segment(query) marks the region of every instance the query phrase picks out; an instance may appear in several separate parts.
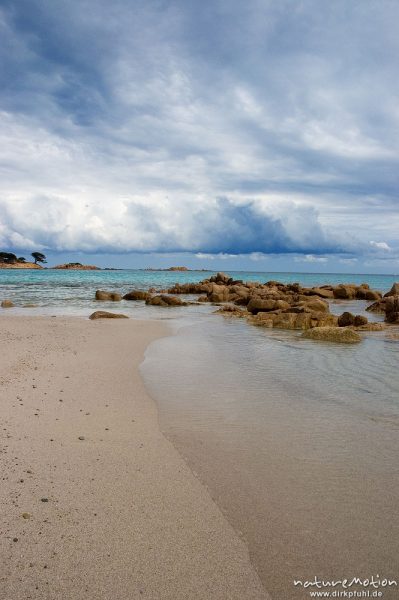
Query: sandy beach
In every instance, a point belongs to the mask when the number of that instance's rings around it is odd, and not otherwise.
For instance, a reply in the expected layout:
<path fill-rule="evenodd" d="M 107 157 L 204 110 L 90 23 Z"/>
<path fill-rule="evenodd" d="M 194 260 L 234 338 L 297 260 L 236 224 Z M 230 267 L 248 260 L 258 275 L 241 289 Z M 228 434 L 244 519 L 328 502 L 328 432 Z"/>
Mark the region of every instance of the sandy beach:
<path fill-rule="evenodd" d="M 0 320 L 2 355 L 0 366 L 1 422 L 1 554 L 0 600 L 44 599 L 55 600 L 133 600 L 137 598 L 168 600 L 210 599 L 215 600 L 268 598 L 250 561 L 247 548 L 175 449 L 159 430 L 156 406 L 145 390 L 138 369 L 148 343 L 168 332 L 160 323 L 131 320 L 94 322 L 74 317 L 14 317 L 3 315 Z"/>

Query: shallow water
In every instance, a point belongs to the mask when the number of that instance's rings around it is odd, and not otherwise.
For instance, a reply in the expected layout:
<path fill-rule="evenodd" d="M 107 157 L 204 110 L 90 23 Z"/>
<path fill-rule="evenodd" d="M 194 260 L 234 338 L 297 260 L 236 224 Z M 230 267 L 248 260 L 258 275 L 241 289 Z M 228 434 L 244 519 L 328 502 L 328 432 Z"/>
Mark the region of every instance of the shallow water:
<path fill-rule="evenodd" d="M 25 313 L 86 315 L 100 306 L 94 301 L 95 290 L 102 289 L 118 292 L 124 294 L 132 289 L 165 288 L 172 286 L 175 282 L 184 283 L 202 280 L 212 275 L 211 271 L 191 271 L 183 272 L 128 270 L 71 271 L 45 269 L 41 270 L 17 269 L 0 269 L 0 301 L 5 298 L 13 300 L 17 307 L 11 311 L 19 313 L 24 304 L 37 304 L 36 310 L 24 308 Z M 304 285 L 311 286 L 326 283 L 355 282 L 359 284 L 364 281 L 374 288 L 387 291 L 395 281 L 394 275 L 370 275 L 282 273 L 228 272 L 233 278 L 265 282 L 269 280 L 278 280 L 284 282 L 299 282 Z M 124 301 L 120 304 L 110 303 L 102 305 L 106 311 L 110 307 L 126 310 L 130 316 L 140 318 L 150 318 L 157 314 L 154 306 L 149 309 L 141 303 Z"/>
<path fill-rule="evenodd" d="M 159 404 L 161 426 L 198 475 L 235 528 L 245 537 L 253 560 L 265 586 L 275 600 L 309 598 L 309 593 L 293 587 L 293 578 L 311 580 L 315 576 L 327 578 L 386 576 L 398 578 L 399 536 L 399 377 L 398 373 L 399 343 L 384 332 L 369 333 L 362 344 L 351 346 L 317 343 L 301 339 L 296 332 L 272 331 L 250 326 L 246 322 L 212 315 L 202 315 L 192 324 L 181 327 L 175 336 L 158 340 L 149 348 L 142 370 L 149 389 Z M 398 588 L 391 592 L 385 591 L 384 598 L 398 598 Z"/>

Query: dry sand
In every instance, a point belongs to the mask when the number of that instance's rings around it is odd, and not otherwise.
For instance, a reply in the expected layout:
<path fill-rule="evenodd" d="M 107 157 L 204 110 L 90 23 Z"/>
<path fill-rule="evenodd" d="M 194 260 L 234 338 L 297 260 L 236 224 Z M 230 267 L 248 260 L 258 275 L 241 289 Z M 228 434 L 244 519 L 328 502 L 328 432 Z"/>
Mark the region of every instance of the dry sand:
<path fill-rule="evenodd" d="M 144 388 L 138 371 L 147 343 L 166 333 L 160 323 L 132 321 L 91 321 L 74 318 L 18 317 L 1 316 L 0 321 L 1 358 L 0 371 L 1 442 L 0 600 L 133 600 L 137 598 L 168 600 L 245 600 L 269 598 L 250 562 L 246 547 L 177 452 L 159 430 L 156 407 Z"/>

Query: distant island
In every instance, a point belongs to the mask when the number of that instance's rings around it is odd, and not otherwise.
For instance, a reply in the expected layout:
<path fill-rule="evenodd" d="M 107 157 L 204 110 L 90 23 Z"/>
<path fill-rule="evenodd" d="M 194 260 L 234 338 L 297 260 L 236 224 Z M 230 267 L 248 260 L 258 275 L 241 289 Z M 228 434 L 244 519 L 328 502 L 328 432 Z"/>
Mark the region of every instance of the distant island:
<path fill-rule="evenodd" d="M 102 270 L 98 267 L 93 265 L 84 265 L 78 262 L 73 262 L 71 263 L 67 263 L 54 266 L 52 269 L 65 270 Z"/>
<path fill-rule="evenodd" d="M 14 254 L 9 252 L 0 251 L 0 269 L 44 269 L 39 263 L 46 263 L 46 259 L 45 255 L 39 252 L 34 252 L 30 255 L 34 258 L 34 262 L 26 261 L 25 257 L 18 257 Z"/>
<path fill-rule="evenodd" d="M 0 251 L 0 269 L 45 269 L 41 264 L 47 263 L 46 256 L 39 252 L 34 252 L 30 255 L 34 258 L 34 262 L 27 261 L 24 257 L 18 257 L 13 253 Z M 50 269 L 65 270 L 101 270 L 100 267 L 92 265 L 84 265 L 78 262 L 71 262 L 50 267 Z"/>
<path fill-rule="evenodd" d="M 191 271 L 200 271 L 198 272 L 209 271 L 206 269 L 189 269 L 188 267 L 182 266 L 171 266 L 173 267 L 165 268 L 153 268 L 149 267 L 142 270 L 147 271 L 178 271 L 182 272 Z"/>

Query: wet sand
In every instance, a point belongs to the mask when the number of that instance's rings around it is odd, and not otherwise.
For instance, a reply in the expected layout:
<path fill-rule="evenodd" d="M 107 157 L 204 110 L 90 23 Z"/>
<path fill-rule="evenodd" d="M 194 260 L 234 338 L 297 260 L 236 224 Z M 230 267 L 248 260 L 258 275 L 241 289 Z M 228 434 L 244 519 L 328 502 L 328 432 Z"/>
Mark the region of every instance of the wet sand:
<path fill-rule="evenodd" d="M 249 559 L 247 548 L 175 449 L 159 430 L 156 407 L 144 387 L 137 369 L 149 342 L 167 333 L 160 323 L 137 321 L 90 321 L 76 318 L 16 317 L 2 316 L 0 320 L 1 359 L 0 368 L 1 440 L 0 444 L 1 478 L 0 556 L 1 560 L 0 600 L 54 600 L 131 600 L 144 598 L 166 600 L 192 599 L 235 600 L 268 598 Z"/>

